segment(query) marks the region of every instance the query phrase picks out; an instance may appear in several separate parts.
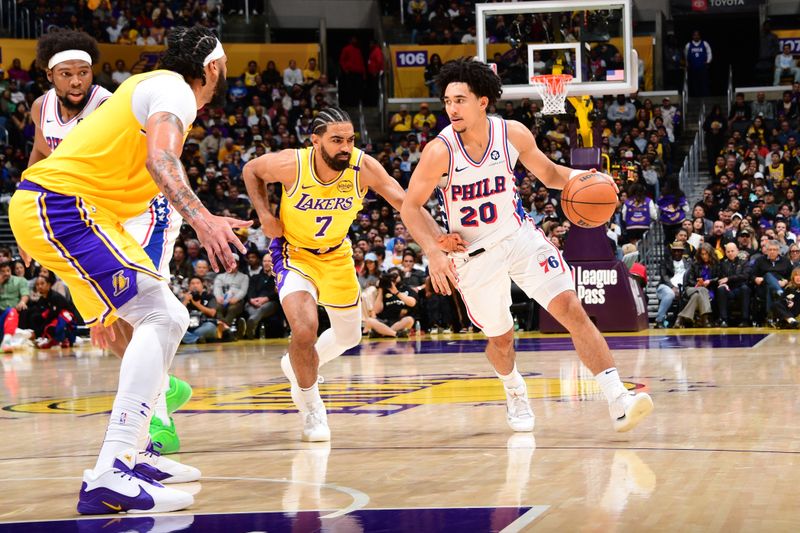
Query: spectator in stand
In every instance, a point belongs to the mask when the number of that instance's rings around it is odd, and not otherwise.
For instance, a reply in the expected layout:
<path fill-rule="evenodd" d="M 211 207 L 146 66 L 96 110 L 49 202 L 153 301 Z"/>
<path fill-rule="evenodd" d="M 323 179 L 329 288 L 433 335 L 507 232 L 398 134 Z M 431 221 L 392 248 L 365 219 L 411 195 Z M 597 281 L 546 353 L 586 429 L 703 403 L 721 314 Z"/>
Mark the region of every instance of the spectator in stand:
<path fill-rule="evenodd" d="M 104 62 L 101 67 L 101 71 L 94 79 L 95 84 L 99 85 L 108 90 L 112 92 L 115 90 L 117 85 L 112 76 L 113 74 L 112 68 L 110 62 Z"/>
<path fill-rule="evenodd" d="M 283 77 L 281 73 L 277 70 L 276 64 L 273 60 L 268 61 L 265 70 L 261 74 L 261 81 L 271 87 L 275 87 L 283 82 Z"/>
<path fill-rule="evenodd" d="M 640 241 L 645 232 L 650 229 L 651 222 L 658 217 L 658 211 L 653 201 L 645 195 L 646 189 L 641 183 L 632 183 L 628 190 L 628 198 L 624 203 L 622 209 L 622 216 L 624 223 L 624 232 L 623 236 L 627 241 L 635 244 Z"/>
<path fill-rule="evenodd" d="M 283 71 L 283 75 L 282 79 L 284 87 L 290 92 L 295 85 L 304 85 L 303 72 L 297 66 L 296 60 L 290 58 L 287 68 Z"/>
<path fill-rule="evenodd" d="M 317 64 L 317 60 L 314 56 L 308 59 L 306 68 L 303 71 L 303 76 L 306 87 L 309 87 L 319 80 L 322 73 L 319 69 Z"/>
<path fill-rule="evenodd" d="M 749 263 L 751 257 L 758 249 L 753 240 L 752 235 L 752 229 L 745 227 L 739 230 L 736 237 L 737 245 L 740 254 L 746 255 Z"/>
<path fill-rule="evenodd" d="M 340 100 L 343 106 L 355 106 L 362 100 L 362 91 L 366 75 L 366 69 L 362 52 L 359 46 L 357 37 L 353 36 L 348 44 L 342 49 L 339 59 L 339 65 L 342 77 L 341 82 Z"/>
<path fill-rule="evenodd" d="M 21 317 L 27 310 L 30 297 L 29 285 L 24 278 L 12 275 L 11 263 L 6 260 L 0 263 L 0 325 L 2 325 L 4 335 L 0 348 L 4 352 L 9 352 L 13 350 L 15 334 Z"/>
<path fill-rule="evenodd" d="M 635 118 L 636 112 L 636 107 L 632 103 L 628 102 L 624 95 L 618 95 L 616 98 L 616 102 L 608 107 L 607 118 L 611 121 L 620 121 L 623 123 L 631 122 Z"/>
<path fill-rule="evenodd" d="M 712 312 L 711 301 L 713 297 L 711 291 L 715 289 L 719 276 L 719 265 L 714 252 L 709 244 L 705 243 L 699 247 L 691 266 L 684 276 L 684 294 L 689 300 L 679 313 L 674 326 L 678 328 L 685 327 L 687 322 L 697 323 L 697 327 L 709 327 Z M 696 315 L 700 316 L 696 322 Z"/>
<path fill-rule="evenodd" d="M 774 240 L 769 240 L 766 244 L 765 253 L 755 260 L 753 266 L 753 280 L 760 298 L 765 302 L 767 312 L 771 313 L 773 309 L 773 302 L 782 297 L 784 288 L 788 283 L 791 270 L 791 264 L 787 258 L 780 255 L 780 244 Z"/>
<path fill-rule="evenodd" d="M 261 78 L 256 61 L 251 61 L 248 62 L 246 70 L 242 73 L 241 78 L 245 87 L 252 94 L 254 94 L 256 89 L 261 82 Z"/>
<path fill-rule="evenodd" d="M 674 241 L 674 235 L 681 226 L 682 221 L 686 218 L 686 214 L 688 210 L 688 204 L 685 195 L 679 186 L 677 177 L 671 177 L 667 179 L 661 194 L 657 201 L 659 209 L 659 219 L 663 226 L 665 237 L 665 243 L 669 243 Z"/>
<path fill-rule="evenodd" d="M 743 93 L 736 93 L 734 102 L 731 106 L 731 110 L 728 118 L 731 128 L 744 127 L 751 121 L 751 108 L 745 101 Z"/>
<path fill-rule="evenodd" d="M 709 65 L 712 60 L 712 50 L 710 44 L 702 39 L 699 31 L 695 30 L 692 35 L 692 39 L 685 45 L 684 50 L 688 79 L 689 91 L 689 95 L 695 97 L 704 97 L 708 95 L 710 90 L 709 75 Z"/>
<path fill-rule="evenodd" d="M 721 260 L 725 255 L 725 245 L 732 239 L 732 235 L 726 235 L 725 224 L 722 220 L 716 220 L 713 224 L 710 234 L 706 235 L 704 239 L 704 242 L 709 244 L 713 250 L 717 260 Z"/>
<path fill-rule="evenodd" d="M 49 271 L 44 275 L 39 275 L 35 281 L 35 288 L 38 298 L 30 303 L 28 314 L 28 323 L 33 332 L 37 348 L 46 349 L 56 346 L 69 347 L 75 343 L 77 322 L 76 316 L 70 304 L 64 296 L 51 288 L 56 282 L 56 277 L 54 273 Z"/>
<path fill-rule="evenodd" d="M 417 131 L 422 131 L 423 125 L 427 123 L 432 130 L 436 124 L 436 117 L 430 111 L 429 104 L 426 102 L 422 102 L 420 106 L 419 112 L 414 115 L 412 122 L 413 129 Z"/>
<path fill-rule="evenodd" d="M 660 282 L 657 288 L 657 294 L 659 301 L 659 305 L 655 324 L 656 328 L 666 328 L 670 325 L 667 320 L 667 314 L 675 299 L 680 297 L 685 275 L 691 267 L 691 260 L 684 256 L 685 252 L 685 243 L 676 241 L 670 244 L 670 255 L 663 259 L 660 269 Z"/>
<path fill-rule="evenodd" d="M 433 53 L 430 58 L 424 72 L 424 77 L 425 83 L 428 88 L 430 98 L 431 97 L 439 97 L 438 89 L 435 82 L 436 77 L 437 77 L 442 66 L 442 60 L 438 53 Z"/>
<path fill-rule="evenodd" d="M 787 257 L 789 259 L 792 269 L 800 267 L 800 247 L 797 243 L 793 243 L 793 244 L 789 246 Z"/>
<path fill-rule="evenodd" d="M 365 324 L 370 333 L 370 338 L 379 336 L 393 338 L 403 338 L 408 337 L 408 332 L 414 325 L 414 318 L 411 313 L 411 309 L 417 305 L 417 293 L 403 283 L 400 273 L 395 269 L 381 276 L 377 292 L 370 316 L 365 319 Z"/>
<path fill-rule="evenodd" d="M 270 253 L 265 253 L 261 259 L 261 268 L 256 272 L 250 274 L 247 296 L 247 303 L 245 307 L 247 315 L 245 338 L 251 339 L 256 337 L 260 323 L 278 312 L 280 308 L 280 304 L 276 288 L 276 282 Z"/>
<path fill-rule="evenodd" d="M 393 139 L 398 140 L 405 135 L 406 139 L 408 134 L 412 129 L 412 118 L 408 111 L 408 106 L 405 104 L 401 104 L 399 112 L 395 113 L 390 120 L 389 127 L 393 134 Z"/>
<path fill-rule="evenodd" d="M 793 100 L 791 91 L 783 91 L 782 100 L 777 105 L 776 116 L 776 120 L 796 121 L 798 117 L 798 102 Z"/>
<path fill-rule="evenodd" d="M 218 339 L 216 315 L 217 310 L 213 303 L 213 297 L 206 290 L 203 279 L 199 276 L 192 276 L 189 281 L 187 292 L 183 296 L 183 302 L 189 312 L 189 326 L 181 342 L 185 344 L 192 344 Z"/>
<path fill-rule="evenodd" d="M 377 105 L 377 101 L 379 94 L 379 79 L 383 74 L 385 67 L 383 52 L 382 47 L 374 40 L 370 40 L 367 64 L 367 78 L 368 90 L 365 96 L 365 103 L 368 105 Z"/>
<path fill-rule="evenodd" d="M 797 318 L 800 313 L 800 268 L 795 267 L 790 274 L 790 279 L 786 286 L 782 297 L 776 301 L 772 310 L 774 315 L 779 321 L 780 328 L 793 329 L 798 328 L 799 324 Z"/>
<path fill-rule="evenodd" d="M 112 74 L 112 79 L 117 86 L 118 86 L 127 79 L 132 76 L 132 73 L 126 69 L 125 61 L 119 58 L 115 63 L 116 70 Z"/>
<path fill-rule="evenodd" d="M 774 65 L 773 85 L 778 86 L 783 75 L 791 75 L 794 82 L 800 82 L 800 69 L 797 65 L 794 57 L 791 51 L 791 45 L 787 43 L 784 44 L 782 53 L 775 56 Z"/>
<path fill-rule="evenodd" d="M 751 117 L 761 117 L 766 120 L 772 120 L 775 118 L 774 107 L 772 102 L 766 100 L 764 91 L 759 91 L 756 95 L 756 100 L 751 102 Z"/>
<path fill-rule="evenodd" d="M 249 278 L 243 273 L 238 271 L 238 263 L 231 272 L 221 272 L 215 276 L 213 293 L 216 301 L 218 327 L 223 336 L 227 333 L 233 334 L 236 339 L 242 338 L 246 330 L 246 324 L 242 315 L 249 284 Z"/>
<path fill-rule="evenodd" d="M 729 304 L 737 304 L 741 317 L 741 325 L 750 326 L 750 300 L 751 290 L 749 284 L 751 275 L 746 254 L 740 254 L 737 244 L 730 242 L 725 245 L 725 257 L 720 264 L 718 284 L 716 290 L 716 295 L 719 317 L 719 326 L 723 328 L 728 327 L 730 320 L 730 311 Z"/>
<path fill-rule="evenodd" d="M 171 275 L 179 278 L 188 280 L 193 273 L 193 268 L 186 255 L 185 247 L 182 244 L 178 243 L 174 246 L 172 258 L 169 266 Z"/>

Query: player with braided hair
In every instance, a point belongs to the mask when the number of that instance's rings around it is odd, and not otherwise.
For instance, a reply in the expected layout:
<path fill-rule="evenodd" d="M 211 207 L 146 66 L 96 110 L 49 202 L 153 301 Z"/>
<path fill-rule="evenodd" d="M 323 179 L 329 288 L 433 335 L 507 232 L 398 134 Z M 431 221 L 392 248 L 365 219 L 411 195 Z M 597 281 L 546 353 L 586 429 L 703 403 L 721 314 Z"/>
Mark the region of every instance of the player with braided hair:
<path fill-rule="evenodd" d="M 354 146 L 354 129 L 347 112 L 331 106 L 321 110 L 312 122 L 311 148 L 289 149 L 263 155 L 248 162 L 243 169 L 243 178 L 266 235 L 272 239 L 270 246 L 280 301 L 292 331 L 288 354 L 281 359 L 281 367 L 291 384 L 291 395 L 302 417 L 302 439 L 306 441 L 329 441 L 330 437 L 325 408 L 318 389 L 318 368 L 360 342 L 362 322 L 359 285 L 352 257 L 352 246 L 347 237 L 348 230 L 360 210 L 368 188 L 372 188 L 398 210 L 405 195 L 399 184 L 388 175 L 380 163 Z M 271 210 L 265 183 L 280 183 L 284 187 L 277 217 Z M 317 338 L 318 318 L 317 305 L 325 307 L 332 326 Z M 441 232 L 429 213 L 422 208 L 420 214 L 432 232 Z M 399 292 L 396 297 L 412 305 L 415 300 Z"/>
<path fill-rule="evenodd" d="M 121 363 L 118 389 L 95 468 L 84 471 L 77 512 L 84 514 L 103 514 L 117 512 L 164 512 L 184 509 L 193 503 L 192 495 L 163 485 L 199 480 L 200 471 L 160 455 L 151 445 L 142 450 L 148 420 L 189 320 L 187 309 L 172 293 L 165 279 L 143 247 L 123 223 L 148 210 L 159 190 L 170 204 L 194 228 L 216 271 L 220 265 L 231 271 L 237 264 L 230 245 L 244 253 L 245 249 L 232 230 L 251 223 L 210 214 L 190 187 L 180 157 L 186 135 L 199 109 L 212 101 L 226 76 L 226 58 L 222 45 L 206 27 L 174 28 L 168 42 L 166 61 L 161 69 L 129 77 L 103 105 L 80 122 L 51 155 L 28 168 L 9 205 L 9 218 L 15 237 L 34 259 L 65 281 L 83 318 L 93 329 L 93 341 L 102 346 L 109 345 L 111 324 L 120 318 L 132 326 L 132 334 Z"/>

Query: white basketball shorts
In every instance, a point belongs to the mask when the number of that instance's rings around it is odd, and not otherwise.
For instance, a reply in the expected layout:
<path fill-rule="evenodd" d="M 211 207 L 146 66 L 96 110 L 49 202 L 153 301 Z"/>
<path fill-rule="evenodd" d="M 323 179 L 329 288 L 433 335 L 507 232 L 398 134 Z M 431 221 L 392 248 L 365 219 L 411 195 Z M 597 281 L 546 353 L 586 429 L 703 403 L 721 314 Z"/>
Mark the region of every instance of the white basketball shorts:
<path fill-rule="evenodd" d="M 469 317 L 488 337 L 500 336 L 513 328 L 513 318 L 510 311 L 511 299 L 511 279 L 529 296 L 546 309 L 554 297 L 565 291 L 576 290 L 571 270 L 564 260 L 560 252 L 530 220 L 526 220 L 515 233 L 485 248 L 484 252 L 472 257 L 462 254 L 452 255 L 459 277 L 458 289 L 465 303 Z"/>
<path fill-rule="evenodd" d="M 166 280 L 170 280 L 169 264 L 172 258 L 175 243 L 180 233 L 180 229 L 183 221 L 180 214 L 166 199 L 163 195 L 159 194 L 151 202 L 147 210 L 141 214 L 124 222 L 123 226 L 139 243 L 153 262 L 156 269 Z"/>

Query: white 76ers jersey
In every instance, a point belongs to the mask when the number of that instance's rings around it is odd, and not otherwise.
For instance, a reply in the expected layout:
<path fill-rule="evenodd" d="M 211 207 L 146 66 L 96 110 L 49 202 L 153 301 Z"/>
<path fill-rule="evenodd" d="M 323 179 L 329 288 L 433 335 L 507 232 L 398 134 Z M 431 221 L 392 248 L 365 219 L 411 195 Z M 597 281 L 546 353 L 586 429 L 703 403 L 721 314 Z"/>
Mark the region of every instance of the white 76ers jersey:
<path fill-rule="evenodd" d="M 527 216 L 517 193 L 513 171 L 519 153 L 508 140 L 506 121 L 498 117 L 487 117 L 489 124 L 489 141 L 485 152 L 479 161 L 473 161 L 467 153 L 458 133 L 448 126 L 438 136 L 448 148 L 450 159 L 447 182 L 436 191 L 446 214 L 447 231 L 459 234 L 469 243 L 470 252 L 497 242 L 518 230 Z"/>
<path fill-rule="evenodd" d="M 66 135 L 82 120 L 96 109 L 112 94 L 99 85 L 92 85 L 89 90 L 85 106 L 77 115 L 66 121 L 62 120 L 59 110 L 59 102 L 54 87 L 46 92 L 42 102 L 40 117 L 40 128 L 47 144 L 52 152 L 54 151 Z"/>

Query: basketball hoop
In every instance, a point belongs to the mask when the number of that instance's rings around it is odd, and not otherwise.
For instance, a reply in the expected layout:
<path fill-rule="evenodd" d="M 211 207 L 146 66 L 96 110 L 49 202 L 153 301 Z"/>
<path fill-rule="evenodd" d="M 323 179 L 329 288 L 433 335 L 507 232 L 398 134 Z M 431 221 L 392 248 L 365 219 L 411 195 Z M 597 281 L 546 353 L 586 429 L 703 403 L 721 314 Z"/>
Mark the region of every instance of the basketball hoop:
<path fill-rule="evenodd" d="M 542 113 L 547 115 L 562 114 L 566 114 L 565 103 L 567 92 L 567 85 L 573 80 L 573 76 L 568 74 L 548 74 L 531 76 L 530 82 L 536 89 L 540 95 L 543 102 Z"/>

